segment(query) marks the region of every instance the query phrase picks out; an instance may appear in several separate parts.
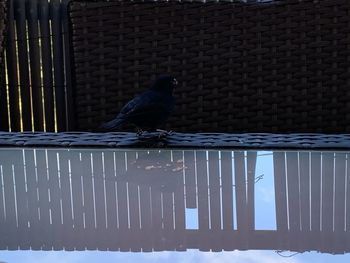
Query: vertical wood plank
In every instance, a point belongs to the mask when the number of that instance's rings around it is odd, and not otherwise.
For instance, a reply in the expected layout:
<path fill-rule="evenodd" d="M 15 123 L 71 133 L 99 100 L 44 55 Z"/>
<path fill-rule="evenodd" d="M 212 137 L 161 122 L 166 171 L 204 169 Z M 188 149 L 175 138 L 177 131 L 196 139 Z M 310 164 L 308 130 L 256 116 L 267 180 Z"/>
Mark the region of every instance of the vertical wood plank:
<path fill-rule="evenodd" d="M 247 211 L 248 229 L 249 231 L 253 231 L 255 227 L 255 205 L 254 207 L 255 198 L 254 194 L 255 190 L 255 173 L 256 169 L 257 153 L 256 151 L 247 151 Z"/>
<path fill-rule="evenodd" d="M 321 199 L 322 197 L 321 210 L 322 208 L 321 215 L 321 220 L 322 242 L 322 248 L 326 250 L 332 246 L 332 240 L 329 235 L 333 232 L 333 197 L 334 191 L 333 193 L 334 181 L 334 153 L 328 152 L 322 152 L 322 176 L 321 180 L 322 184 L 321 192 L 322 191 Z"/>
<path fill-rule="evenodd" d="M 149 238 L 153 232 L 151 231 L 152 227 L 151 210 L 150 186 L 146 185 L 140 185 L 139 187 L 140 201 L 140 222 L 141 226 L 140 237 L 142 251 L 148 252 L 152 251 L 152 242 L 149 242 Z"/>
<path fill-rule="evenodd" d="M 41 41 L 42 73 L 42 81 L 44 101 L 44 113 L 45 117 L 46 131 L 55 131 L 54 114 L 54 103 L 53 88 L 52 65 L 51 40 L 50 26 L 49 21 L 49 5 L 48 0 L 41 0 L 39 5 L 40 15 L 39 21 Z"/>
<path fill-rule="evenodd" d="M 131 247 L 131 251 L 140 251 L 140 244 L 138 236 L 140 233 L 140 224 L 139 201 L 139 190 L 137 185 L 133 182 L 128 182 L 128 197 L 129 213 L 130 227 L 130 231 L 132 242 L 130 243 Z M 131 170 L 136 161 L 136 152 L 134 151 L 127 151 L 127 170 Z"/>
<path fill-rule="evenodd" d="M 62 242 L 63 238 L 64 226 L 63 226 L 61 209 L 62 195 L 59 173 L 58 162 L 58 154 L 57 150 L 51 149 L 47 149 L 48 171 L 49 176 L 48 180 L 50 195 L 50 202 L 51 222 L 51 226 L 53 229 L 53 235 L 54 239 L 53 248 L 55 250 L 63 250 L 63 244 Z"/>
<path fill-rule="evenodd" d="M 117 188 L 117 184 L 115 168 L 114 153 L 113 151 L 104 151 L 104 166 L 106 185 L 106 200 L 107 222 L 107 238 L 110 250 L 115 250 L 113 251 L 119 250 L 118 241 L 117 243 L 119 233 L 118 230 L 117 195 L 116 188 Z"/>
<path fill-rule="evenodd" d="M 161 192 L 159 187 L 151 186 L 151 197 L 152 219 L 152 245 L 154 250 L 157 251 L 162 251 L 163 246 L 162 245 L 162 234 L 163 236 L 162 229 L 162 207 Z"/>
<path fill-rule="evenodd" d="M 31 0 L 27 2 L 27 12 L 26 10 L 28 27 L 29 42 L 30 74 L 31 82 L 32 98 L 32 102 L 34 121 L 34 131 L 43 131 L 44 127 L 43 109 L 42 100 L 41 84 L 40 71 L 41 73 L 40 62 L 39 40 L 38 23 L 38 4 L 37 0 Z"/>
<path fill-rule="evenodd" d="M 81 154 L 82 174 L 83 172 L 82 185 L 84 190 L 83 193 L 83 198 L 84 202 L 83 206 L 84 212 L 84 234 L 86 242 L 86 248 L 89 250 L 93 250 L 97 249 L 97 245 L 95 239 L 95 210 L 94 201 L 93 174 L 92 167 L 91 152 L 86 151 L 82 151 Z"/>
<path fill-rule="evenodd" d="M 73 211 L 73 218 L 74 238 L 75 248 L 78 250 L 82 250 L 85 248 L 84 231 L 84 222 L 83 199 L 83 187 L 82 189 L 83 166 L 80 157 L 80 150 L 76 150 L 72 149 L 70 152 L 71 174 L 72 201 Z"/>
<path fill-rule="evenodd" d="M 132 233 L 134 234 L 133 238 L 137 238 L 138 246 L 131 249 L 146 251 L 152 251 L 152 242 L 149 242 L 149 238 L 151 234 L 151 219 L 151 209 L 150 184 L 152 184 L 152 170 L 147 170 L 147 166 L 148 167 L 162 166 L 161 165 L 156 158 L 159 158 L 159 150 L 154 150 L 146 151 L 140 150 L 136 152 L 128 151 L 128 170 L 126 175 L 129 186 L 135 187 L 138 191 L 138 198 L 137 202 L 139 207 L 138 215 L 139 213 L 139 225 L 135 230 L 131 229 Z M 130 216 L 132 219 L 134 216 L 132 213 Z"/>
<path fill-rule="evenodd" d="M 346 248 L 345 243 L 346 245 L 345 226 L 345 212 L 346 194 L 345 190 L 346 190 L 345 186 L 346 182 L 346 153 L 335 153 L 335 181 L 334 212 L 334 228 L 335 238 L 333 246 L 333 251 L 342 253 Z"/>
<path fill-rule="evenodd" d="M 106 215 L 105 192 L 105 183 L 103 171 L 102 156 L 102 152 L 98 151 L 92 151 L 93 168 L 93 174 L 94 198 L 96 218 L 96 232 L 95 239 L 97 242 L 98 250 L 107 250 L 107 246 L 105 238 L 107 232 L 106 223 Z"/>
<path fill-rule="evenodd" d="M 23 150 L 6 150 L 7 155 L 12 158 L 14 176 L 14 180 L 16 187 L 15 186 L 16 196 L 16 200 L 18 223 L 18 233 L 19 237 L 18 238 L 19 244 L 20 249 L 30 249 L 29 234 L 29 229 L 28 225 L 29 219 L 29 212 L 27 202 L 28 198 L 26 188 L 26 179 L 24 162 L 23 155 Z"/>
<path fill-rule="evenodd" d="M 128 197 L 128 193 L 127 184 L 125 179 L 126 167 L 126 152 L 121 150 L 115 151 L 115 158 L 117 178 L 117 194 L 118 216 L 118 225 L 120 238 L 118 239 L 118 243 L 121 251 L 129 251 L 130 249 L 128 245 L 130 241 L 129 228 L 129 220 Z"/>
<path fill-rule="evenodd" d="M 63 232 L 63 241 L 64 249 L 70 251 L 74 250 L 74 244 L 73 239 L 74 241 L 73 216 L 71 190 L 71 175 L 69 167 L 69 157 L 70 155 L 69 150 L 60 150 L 59 153 L 59 165 L 60 177 L 62 196 L 62 206 L 64 231 Z"/>
<path fill-rule="evenodd" d="M 162 213 L 163 232 L 162 249 L 167 250 L 173 249 L 172 248 L 172 243 L 174 231 L 174 220 L 173 213 L 174 211 L 173 194 L 172 192 L 164 192 L 163 190 L 162 195 L 162 209 L 163 215 Z"/>
<path fill-rule="evenodd" d="M 9 131 L 10 126 L 9 125 L 9 115 L 7 97 L 7 91 L 8 85 L 6 84 L 5 75 L 5 66 L 3 63 L 3 57 L 0 57 L 0 131 Z M 3 47 L 0 47 L 1 51 Z"/>
<path fill-rule="evenodd" d="M 18 54 L 18 59 L 21 63 L 18 64 L 19 68 L 20 79 L 20 83 L 21 89 L 20 88 L 22 111 L 22 115 L 23 131 L 31 131 L 32 127 L 31 102 L 30 103 L 31 97 L 30 90 L 31 90 L 29 78 L 28 52 L 27 40 L 26 23 L 26 16 L 25 18 L 26 10 L 25 5 L 26 1 L 19 0 L 15 0 L 15 6 L 16 26 L 17 32 Z"/>
<path fill-rule="evenodd" d="M 298 153 L 293 151 L 294 152 L 286 152 L 287 168 L 287 186 L 288 200 L 289 220 L 289 224 L 290 244 L 291 249 L 299 249 L 300 223 L 300 208 L 299 177 L 298 172 L 299 168 L 298 157 Z"/>
<path fill-rule="evenodd" d="M 184 176 L 186 169 L 184 159 L 184 152 L 176 150 L 177 151 L 172 151 L 173 161 L 176 165 L 180 165 L 180 170 L 172 170 L 172 176 L 176 176 L 177 186 L 174 192 L 174 202 L 175 224 L 175 239 L 176 243 L 175 246 L 177 251 L 182 251 L 186 250 L 185 229 L 185 193 Z"/>
<path fill-rule="evenodd" d="M 273 156 L 274 170 L 275 195 L 276 201 L 276 214 L 277 230 L 284 231 L 288 230 L 287 208 L 286 185 L 286 181 L 285 152 L 274 152 Z"/>
<path fill-rule="evenodd" d="M 12 164 L 11 155 L 8 151 L 0 151 L 0 157 L 2 165 L 3 181 L 4 190 L 5 222 L 3 226 L 5 229 L 3 238 L 6 240 L 6 244 L 7 250 L 17 250 L 18 246 L 18 227 L 17 229 L 18 221 L 17 212 L 15 198 L 16 193 L 15 190 L 16 185 L 15 184 Z"/>
<path fill-rule="evenodd" d="M 209 211 L 208 188 L 208 181 L 207 166 L 206 151 L 200 150 L 195 152 L 195 159 L 197 175 L 198 195 L 198 223 L 200 240 L 198 246 L 201 251 L 210 251 L 210 241 L 208 237 L 209 229 Z"/>
<path fill-rule="evenodd" d="M 195 167 L 194 154 L 196 153 L 192 150 L 185 150 L 184 153 L 184 164 L 186 168 L 185 171 L 185 184 L 186 204 L 186 208 L 195 208 L 197 207 L 196 188 Z"/>
<path fill-rule="evenodd" d="M 303 233 L 307 233 L 309 232 L 311 228 L 310 223 L 310 198 L 311 194 L 309 188 L 310 190 L 310 153 L 308 152 L 299 152 L 299 164 L 300 186 L 300 197 L 301 203 L 300 201 L 301 208 L 300 206 L 301 220 L 301 229 Z"/>
<path fill-rule="evenodd" d="M 161 248 L 164 250 L 168 250 L 173 249 L 174 231 L 175 220 L 174 215 L 174 194 L 172 191 L 168 191 L 166 187 L 161 187 L 162 213 L 162 221 L 163 231 Z M 158 158 L 158 163 L 169 163 L 171 159 L 171 151 L 164 151 Z M 159 172 L 159 175 L 164 179 L 166 175 L 163 172 Z"/>
<path fill-rule="evenodd" d="M 288 242 L 287 237 L 288 226 L 287 207 L 287 197 L 286 192 L 287 194 L 286 177 L 286 161 L 285 152 L 274 151 L 273 154 L 274 178 L 275 196 L 276 216 L 277 232 L 279 237 L 280 243 L 284 246 L 286 246 Z"/>
<path fill-rule="evenodd" d="M 248 219 L 247 216 L 247 197 L 246 178 L 245 157 L 244 155 L 245 153 L 241 151 L 234 151 L 234 165 L 235 177 L 236 197 L 236 201 L 237 223 L 237 229 L 239 237 L 239 243 L 238 247 L 247 248 Z"/>
<path fill-rule="evenodd" d="M 64 60 L 65 78 L 66 90 L 67 112 L 66 117 L 68 122 L 67 125 L 67 131 L 77 130 L 74 127 L 76 123 L 75 114 L 70 114 L 75 111 L 74 106 L 75 108 L 74 97 L 74 88 L 72 84 L 72 57 L 73 55 L 71 49 L 71 40 L 69 36 L 70 26 L 70 21 L 68 11 L 69 13 L 69 5 L 72 0 L 61 0 L 62 10 L 61 9 L 62 15 L 62 32 L 64 44 L 63 43 L 64 49 Z"/>
<path fill-rule="evenodd" d="M 233 180 L 232 151 L 221 151 L 221 169 L 222 191 L 222 206 L 223 228 L 223 249 L 229 251 L 233 250 L 233 228 L 234 224 L 233 211 L 234 206 L 233 201 Z"/>
<path fill-rule="evenodd" d="M 5 201 L 5 197 L 4 199 L 5 193 L 4 177 L 5 175 L 3 169 L 3 156 L 4 150 L 0 150 L 0 197 L 0 224 L 1 226 L 5 226 L 6 220 Z M 6 234 L 7 228 L 3 227 L 0 227 L 0 236 L 3 238 L 0 238 L 0 249 L 5 250 L 3 249 L 7 249 L 6 239 L 3 237 L 6 237 L 8 235 Z"/>
<path fill-rule="evenodd" d="M 16 41 L 14 11 L 14 1 L 8 1 L 8 16 L 7 29 L 6 52 L 6 59 L 7 67 L 8 83 L 9 101 L 10 115 L 11 127 L 11 131 L 20 131 L 21 127 L 20 113 L 19 102 L 20 99 L 18 85 L 19 82 L 17 73 L 18 69 L 16 50 Z"/>
<path fill-rule="evenodd" d="M 321 213 L 321 152 L 311 152 L 311 222 L 312 242 L 314 246 L 318 246 L 320 242 L 320 235 L 321 227 L 320 223 Z"/>
<path fill-rule="evenodd" d="M 64 63 L 63 56 L 63 41 L 62 36 L 61 5 L 60 0 L 51 0 L 50 3 L 52 19 L 52 29 L 51 27 L 53 38 L 52 37 L 53 47 L 53 54 L 54 74 L 55 92 L 56 104 L 57 122 L 57 126 L 58 131 L 62 131 L 66 130 L 66 103 L 64 91 L 64 76 L 63 67 Z"/>
<path fill-rule="evenodd" d="M 40 225 L 41 229 L 45 229 L 48 231 L 41 231 L 44 232 L 39 235 L 41 236 L 42 248 L 44 250 L 52 250 L 53 244 L 54 243 L 53 236 L 52 228 L 50 226 L 49 196 L 48 193 L 49 188 L 48 183 L 47 165 L 46 158 L 46 153 L 44 149 L 35 149 L 35 155 L 37 170 L 38 185 L 39 203 L 39 209 Z"/>
<path fill-rule="evenodd" d="M 222 251 L 221 234 L 221 202 L 220 183 L 219 160 L 219 151 L 208 151 L 209 176 L 209 194 L 210 200 L 209 198 L 210 210 L 210 227 L 212 236 L 211 241 L 211 249 L 214 251 Z"/>
<path fill-rule="evenodd" d="M 346 155 L 346 209 L 346 221 L 345 225 L 346 229 L 346 236 L 349 236 L 350 230 L 350 189 L 350 155 L 348 152 Z M 350 245 L 350 240 L 348 237 L 345 243 L 345 244 L 348 248 Z"/>
<path fill-rule="evenodd" d="M 41 225 L 39 219 L 39 208 L 38 191 L 39 193 L 38 184 L 38 179 L 35 165 L 34 150 L 32 149 L 24 149 L 24 153 L 26 165 L 25 169 L 27 177 L 28 206 L 28 210 L 30 211 L 29 217 L 30 231 L 30 238 L 31 250 L 40 250 L 42 245 L 41 239 L 40 230 Z"/>

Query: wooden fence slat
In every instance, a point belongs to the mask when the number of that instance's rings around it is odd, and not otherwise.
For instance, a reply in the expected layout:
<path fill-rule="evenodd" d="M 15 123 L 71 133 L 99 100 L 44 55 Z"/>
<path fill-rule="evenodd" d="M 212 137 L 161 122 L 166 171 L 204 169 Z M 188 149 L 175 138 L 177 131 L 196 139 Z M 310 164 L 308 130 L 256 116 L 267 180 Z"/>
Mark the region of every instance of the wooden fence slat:
<path fill-rule="evenodd" d="M 15 192 L 16 190 L 16 200 L 18 223 L 18 233 L 19 237 L 18 238 L 19 244 L 20 249 L 30 249 L 28 221 L 29 223 L 29 212 L 27 202 L 28 198 L 26 188 L 26 176 L 24 172 L 25 171 L 23 155 L 23 150 L 6 150 L 6 154 L 12 159 L 15 185 L 16 185 Z"/>
<path fill-rule="evenodd" d="M 331 247 L 333 240 L 331 240 L 330 235 L 333 231 L 333 198 L 334 190 L 333 192 L 334 182 L 334 153 L 324 152 L 322 154 L 322 175 L 321 179 L 322 185 L 321 191 L 322 195 L 321 194 L 322 202 L 321 219 L 322 225 L 321 223 L 322 239 L 322 248 L 326 249 Z"/>
<path fill-rule="evenodd" d="M 139 226 L 135 230 L 131 229 L 132 233 L 138 236 L 138 247 L 133 248 L 137 250 L 142 249 L 142 251 L 152 251 L 152 243 L 148 241 L 151 234 L 152 223 L 151 214 L 151 207 L 150 184 L 152 184 L 151 172 L 147 170 L 148 165 L 150 167 L 153 165 L 157 166 L 159 164 L 156 164 L 158 155 L 159 155 L 157 150 L 148 151 L 139 151 L 128 154 L 128 163 L 131 165 L 128 165 L 127 179 L 130 186 L 137 187 L 138 191 L 139 204 L 139 210 L 137 214 L 139 214 Z M 135 155 L 136 159 L 133 159 Z"/>
<path fill-rule="evenodd" d="M 169 191 L 168 187 L 161 187 L 162 213 L 162 222 L 163 230 L 162 228 L 163 233 L 161 246 L 163 250 L 168 250 L 173 248 L 175 218 L 174 217 L 174 195 L 173 191 Z M 163 164 L 171 161 L 171 151 L 164 151 L 158 158 L 158 162 Z M 166 178 L 164 172 L 159 173 L 162 178 Z"/>
<path fill-rule="evenodd" d="M 148 185 L 140 185 L 139 187 L 140 199 L 140 216 L 141 230 L 141 234 L 140 238 L 142 251 L 148 252 L 152 251 L 152 242 L 149 242 L 149 237 L 151 236 L 152 232 L 152 224 L 151 211 L 150 186 Z"/>
<path fill-rule="evenodd" d="M 68 131 L 77 130 L 73 128 L 76 123 L 75 114 L 70 114 L 75 111 L 74 94 L 75 91 L 72 85 L 72 69 L 73 65 L 72 60 L 73 53 L 71 49 L 71 39 L 69 36 L 70 32 L 71 22 L 69 18 L 69 5 L 71 2 L 71 0 L 61 0 L 61 18 L 63 26 L 62 27 L 62 33 L 64 40 L 63 49 L 64 47 L 64 68 L 66 89 L 66 94 L 67 112 L 66 116 L 67 124 L 66 126 Z"/>
<path fill-rule="evenodd" d="M 55 250 L 63 250 L 63 236 L 64 226 L 61 219 L 62 217 L 61 209 L 62 193 L 60 185 L 59 171 L 58 166 L 58 152 L 53 149 L 47 149 L 48 171 L 49 177 L 48 181 L 50 194 L 50 200 L 51 222 L 53 230 L 53 235 L 54 239 L 53 248 Z"/>
<path fill-rule="evenodd" d="M 52 250 L 53 244 L 54 243 L 53 236 L 53 232 L 50 226 L 49 198 L 48 191 L 49 190 L 47 168 L 46 157 L 46 153 L 44 149 L 35 149 L 35 156 L 37 168 L 38 187 L 39 201 L 40 226 L 43 229 L 47 229 L 47 231 L 42 231 L 41 235 L 42 247 L 43 250 Z"/>
<path fill-rule="evenodd" d="M 196 153 L 192 150 L 185 150 L 184 153 L 184 164 L 186 168 L 185 171 L 185 184 L 186 204 L 186 208 L 197 208 L 196 188 L 195 167 L 194 154 Z"/>
<path fill-rule="evenodd" d="M 97 249 L 95 238 L 95 212 L 94 203 L 93 190 L 94 192 L 93 183 L 93 174 L 91 162 L 91 152 L 85 151 L 81 151 L 81 161 L 83 178 L 82 179 L 82 184 L 84 191 L 83 190 L 84 207 L 83 205 L 84 213 L 84 238 L 86 241 L 86 248 L 89 250 L 93 250 Z"/>
<path fill-rule="evenodd" d="M 320 224 L 321 212 L 321 152 L 311 152 L 311 222 L 312 242 L 316 247 L 320 241 L 320 234 L 321 228 Z"/>
<path fill-rule="evenodd" d="M 44 129 L 43 107 L 42 102 L 41 82 L 40 71 L 41 71 L 40 64 L 39 38 L 38 25 L 38 4 L 37 0 L 31 0 L 27 2 L 27 8 L 26 12 L 27 16 L 27 20 L 29 41 L 30 75 L 31 80 L 32 102 L 34 122 L 34 130 L 41 131 Z"/>
<path fill-rule="evenodd" d="M 346 236 L 349 236 L 350 230 L 350 155 L 348 152 L 346 155 L 346 208 L 345 206 L 346 212 L 346 220 L 345 224 L 346 230 Z M 350 240 L 348 237 L 344 245 L 347 247 L 350 247 Z"/>
<path fill-rule="evenodd" d="M 120 150 L 115 152 L 116 171 L 117 175 L 117 197 L 118 213 L 118 217 L 119 235 L 118 242 L 121 251 L 129 251 L 130 249 L 128 245 L 131 239 L 130 235 L 128 234 L 129 226 L 129 218 L 128 201 L 127 196 L 128 194 L 127 183 L 125 179 L 126 167 L 126 155 L 125 151 Z"/>
<path fill-rule="evenodd" d="M 24 152 L 26 167 L 25 168 L 27 177 L 28 205 L 28 209 L 30 213 L 29 217 L 30 229 L 29 234 L 30 232 L 30 241 L 32 250 L 40 250 L 42 245 L 41 236 L 37 233 L 40 233 L 39 208 L 38 191 L 39 191 L 38 186 L 38 181 L 35 164 L 34 151 L 33 149 L 25 149 Z"/>
<path fill-rule="evenodd" d="M 279 234 L 280 241 L 282 246 L 287 246 L 288 242 L 287 237 L 288 226 L 287 207 L 287 197 L 286 192 L 287 194 L 286 175 L 286 161 L 285 152 L 276 151 L 273 154 L 274 179 L 275 195 L 276 217 L 277 230 Z"/>
<path fill-rule="evenodd" d="M 240 151 L 234 151 L 234 164 L 235 178 L 236 200 L 237 227 L 238 234 L 239 246 L 243 248 L 246 248 L 248 244 L 247 233 L 248 235 L 247 200 L 247 191 L 246 176 L 245 159 L 244 152 Z"/>
<path fill-rule="evenodd" d="M 15 199 L 15 184 L 13 172 L 12 167 L 12 161 L 9 152 L 4 151 L 0 151 L 0 158 L 2 165 L 3 180 L 4 186 L 5 220 L 5 224 L 2 226 L 5 228 L 4 235 L 6 242 L 6 246 L 8 250 L 16 250 L 18 247 L 18 236 L 17 219 L 18 221 Z"/>
<path fill-rule="evenodd" d="M 18 86 L 19 85 L 18 74 L 18 62 L 16 52 L 16 44 L 15 21 L 14 1 L 9 1 L 8 8 L 7 36 L 6 47 L 6 53 L 7 71 L 8 79 L 9 105 L 10 111 L 11 131 L 20 131 L 21 129 L 20 109 L 19 102 L 20 98 Z"/>
<path fill-rule="evenodd" d="M 51 0 L 50 3 L 52 19 L 51 22 L 52 26 L 51 31 L 52 29 L 53 54 L 54 74 L 55 92 L 56 104 L 57 122 L 57 126 L 58 131 L 62 131 L 66 130 L 66 106 L 64 90 L 64 76 L 63 67 L 64 63 L 63 56 L 63 41 L 62 36 L 61 5 L 60 0 Z"/>
<path fill-rule="evenodd" d="M 72 199 L 73 213 L 74 238 L 75 248 L 81 250 L 85 248 L 84 231 L 84 219 L 83 198 L 82 177 L 84 176 L 83 171 L 83 166 L 80 157 L 80 150 L 70 150 L 71 176 Z"/>
<path fill-rule="evenodd" d="M 301 229 L 303 233 L 306 232 L 306 233 L 310 231 L 311 230 L 310 221 L 310 198 L 311 194 L 310 191 L 310 153 L 308 152 L 299 152 L 299 164 L 300 186 L 300 201 L 301 199 L 300 205 L 301 225 Z"/>
<path fill-rule="evenodd" d="M 208 183 L 207 164 L 207 160 L 206 151 L 200 150 L 195 152 L 195 159 L 197 175 L 198 197 L 198 223 L 200 239 L 198 244 L 201 251 L 210 251 L 210 242 L 212 242 L 208 239 L 209 227 L 209 211 L 208 188 Z"/>
<path fill-rule="evenodd" d="M 332 249 L 341 253 L 345 251 L 346 247 L 345 225 L 345 212 L 346 194 L 345 190 L 346 178 L 346 153 L 336 153 L 335 156 L 335 181 L 334 212 L 334 228 L 335 238 L 334 243 Z"/>
<path fill-rule="evenodd" d="M 175 246 L 177 251 L 182 251 L 186 250 L 185 230 L 186 226 L 185 217 L 185 193 L 184 188 L 185 190 L 184 179 L 184 174 L 186 170 L 184 159 L 184 152 L 179 150 L 175 150 L 177 151 L 172 151 L 173 160 L 173 164 L 177 167 L 171 170 L 171 176 L 176 178 L 176 185 L 174 193 L 174 203 L 175 225 Z"/>
<path fill-rule="evenodd" d="M 7 89 L 8 87 L 6 83 L 5 76 L 5 66 L 3 63 L 3 58 L 1 54 L 0 57 L 0 131 L 9 131 L 9 115 L 7 99 Z"/>
<path fill-rule="evenodd" d="M 40 15 L 39 20 L 41 43 L 42 74 L 42 81 L 44 101 L 44 109 L 45 119 L 46 131 L 55 131 L 54 114 L 54 104 L 53 87 L 52 64 L 51 41 L 50 27 L 49 6 L 48 0 L 41 0 L 39 5 Z"/>
<path fill-rule="evenodd" d="M 105 193 L 105 180 L 103 172 L 102 156 L 102 152 L 98 151 L 92 151 L 93 167 L 93 176 L 94 198 L 95 209 L 96 227 L 96 232 L 95 239 L 99 250 L 107 250 L 107 246 L 105 237 L 107 233 L 106 222 L 106 216 Z"/>
<path fill-rule="evenodd" d="M 133 182 L 128 182 L 128 187 L 127 185 L 128 193 L 128 197 L 130 228 L 130 233 L 132 242 L 131 243 L 131 251 L 140 251 L 140 244 L 138 236 L 140 233 L 140 224 L 139 201 L 139 192 L 138 185 Z M 136 152 L 134 151 L 128 151 L 127 154 L 127 171 L 131 170 L 136 161 Z"/>
<path fill-rule="evenodd" d="M 32 116 L 31 101 L 29 73 L 28 54 L 27 38 L 26 25 L 26 12 L 25 5 L 26 1 L 19 0 L 15 0 L 15 7 L 16 25 L 17 33 L 18 55 L 18 61 L 21 63 L 18 63 L 19 68 L 20 82 L 21 87 L 20 91 L 21 95 L 23 131 L 32 131 Z"/>
<path fill-rule="evenodd" d="M 299 168 L 298 157 L 298 153 L 293 151 L 294 152 L 286 152 L 287 170 L 287 189 L 289 217 L 289 235 L 290 245 L 291 249 L 298 249 L 299 245 L 300 227 L 300 204 L 299 179 L 298 172 Z"/>
<path fill-rule="evenodd" d="M 274 168 L 274 179 L 275 187 L 276 209 L 276 213 L 277 231 L 288 231 L 287 207 L 286 186 L 286 181 L 285 152 L 274 152 L 273 156 Z"/>
<path fill-rule="evenodd" d="M 162 223 L 162 205 L 161 188 L 154 185 L 155 186 L 151 186 L 151 198 L 152 220 L 152 245 L 154 250 L 157 251 L 162 251 L 163 248 L 162 243 L 163 238 Z"/>
<path fill-rule="evenodd" d="M 232 151 L 221 151 L 221 169 L 222 191 L 222 206 L 223 228 L 223 240 L 222 242 L 224 250 L 229 250 L 229 251 L 233 249 L 233 239 L 232 241 L 233 236 L 232 234 L 234 227 L 233 208 L 234 210 L 233 195 L 233 167 L 232 165 L 233 161 L 232 156 Z"/>
<path fill-rule="evenodd" d="M 247 211 L 248 229 L 249 231 L 253 231 L 255 227 L 255 194 L 254 196 L 255 190 L 255 175 L 257 156 L 257 152 L 255 151 L 247 151 Z"/>
<path fill-rule="evenodd" d="M 69 169 L 69 157 L 70 155 L 69 150 L 63 150 L 59 152 L 59 161 L 60 179 L 62 194 L 62 201 L 63 223 L 64 227 L 63 234 L 63 243 L 65 250 L 69 251 L 74 250 L 74 246 L 73 242 L 74 238 L 73 219 L 72 209 L 71 188 L 71 183 L 70 179 L 71 175 Z"/>
<path fill-rule="evenodd" d="M 219 151 L 208 151 L 209 178 L 209 196 L 210 212 L 209 210 L 210 216 L 210 231 L 212 235 L 211 242 L 211 249 L 214 251 L 222 251 L 221 234 L 221 202 L 220 183 L 219 160 Z"/>
<path fill-rule="evenodd" d="M 117 200 L 117 194 L 116 190 L 117 186 L 117 181 L 116 177 L 115 168 L 114 151 L 104 151 L 104 166 L 106 185 L 106 200 L 107 222 L 107 229 L 108 227 L 107 236 L 109 246 L 109 250 L 115 250 L 113 251 L 119 250 L 118 242 L 117 241 L 119 237 L 118 226 Z"/>
<path fill-rule="evenodd" d="M 6 221 L 5 204 L 4 206 L 5 202 L 4 196 L 5 194 L 4 181 L 4 177 L 5 175 L 3 169 L 3 158 L 0 158 L 0 224 L 1 226 L 5 226 Z M 0 249 L 3 250 L 7 248 L 7 243 L 5 238 L 0 238 Z M 3 227 L 0 227 L 0 237 L 5 237 L 8 235 L 6 234 L 7 228 Z M 0 150 L 0 157 L 3 157 L 3 152 L 2 154 Z"/>

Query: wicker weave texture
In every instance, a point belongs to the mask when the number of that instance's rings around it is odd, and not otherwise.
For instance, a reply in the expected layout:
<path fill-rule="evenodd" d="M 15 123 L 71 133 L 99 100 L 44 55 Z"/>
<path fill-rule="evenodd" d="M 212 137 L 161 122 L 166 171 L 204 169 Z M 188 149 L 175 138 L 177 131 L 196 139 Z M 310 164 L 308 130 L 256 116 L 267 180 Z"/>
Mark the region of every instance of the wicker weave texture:
<path fill-rule="evenodd" d="M 176 90 L 177 108 L 167 125 L 174 131 L 200 132 L 350 132 L 350 91 L 348 87 L 350 80 L 350 2 L 345 0 L 328 1 L 300 0 L 288 0 L 269 3 L 187 2 L 153 2 L 103 1 L 93 2 L 75 1 L 70 6 L 75 75 L 76 79 L 75 104 L 77 121 L 76 128 L 80 130 L 92 129 L 101 123 L 114 117 L 125 102 L 145 89 L 157 74 L 169 72 L 176 76 L 181 86 Z"/>
<path fill-rule="evenodd" d="M 261 149 L 271 149 L 288 150 L 286 149 L 323 150 L 331 151 L 340 150 L 350 151 L 350 134 L 281 134 L 259 133 L 227 134 L 229 133 L 174 133 L 164 138 L 159 138 L 159 133 L 151 133 L 138 136 L 134 133 L 127 132 L 105 133 L 73 132 L 49 133 L 51 132 L 24 132 L 20 133 L 14 132 L 0 132 L 0 147 L 48 147 L 77 148 L 81 147 L 96 148 L 165 148 L 198 149 L 250 149 L 254 150 Z"/>

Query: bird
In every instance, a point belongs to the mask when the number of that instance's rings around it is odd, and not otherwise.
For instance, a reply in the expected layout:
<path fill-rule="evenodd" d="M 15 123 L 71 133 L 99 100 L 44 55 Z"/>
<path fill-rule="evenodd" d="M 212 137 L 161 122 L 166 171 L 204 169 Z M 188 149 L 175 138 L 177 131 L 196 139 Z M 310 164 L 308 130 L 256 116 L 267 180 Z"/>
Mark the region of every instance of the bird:
<path fill-rule="evenodd" d="M 131 124 L 137 127 L 137 135 L 141 135 L 145 131 L 149 132 L 154 131 L 167 120 L 169 116 L 173 111 L 175 104 L 175 99 L 173 95 L 175 88 L 178 84 L 176 78 L 170 75 L 160 75 L 154 82 L 149 89 L 132 99 L 124 105 L 118 115 L 113 119 L 103 124 L 99 127 L 99 131 L 109 132 L 113 131 L 117 131 L 126 124 Z M 165 131 L 161 130 L 157 130 L 160 131 Z"/>

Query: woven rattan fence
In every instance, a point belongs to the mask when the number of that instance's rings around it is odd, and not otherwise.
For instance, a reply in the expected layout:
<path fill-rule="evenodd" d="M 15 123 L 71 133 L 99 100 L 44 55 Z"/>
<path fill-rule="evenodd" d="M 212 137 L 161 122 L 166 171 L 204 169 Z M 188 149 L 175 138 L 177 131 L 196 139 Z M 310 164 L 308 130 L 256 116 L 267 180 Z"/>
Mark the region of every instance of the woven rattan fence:
<path fill-rule="evenodd" d="M 72 38 L 76 84 L 75 96 L 76 130 L 92 129 L 101 123 L 112 118 L 128 99 L 146 88 L 152 78 L 159 73 L 170 72 L 178 78 L 180 86 L 176 91 L 177 104 L 175 113 L 168 126 L 176 131 L 201 131 L 232 132 L 236 131 L 283 132 L 345 132 L 350 130 L 349 100 L 350 94 L 348 87 L 350 78 L 349 69 L 349 17 L 350 2 L 343 0 L 330 1 L 298 0 L 285 0 L 266 3 L 193 2 L 181 1 L 158 2 L 120 1 L 73 1 L 69 10 L 72 26 Z"/>

